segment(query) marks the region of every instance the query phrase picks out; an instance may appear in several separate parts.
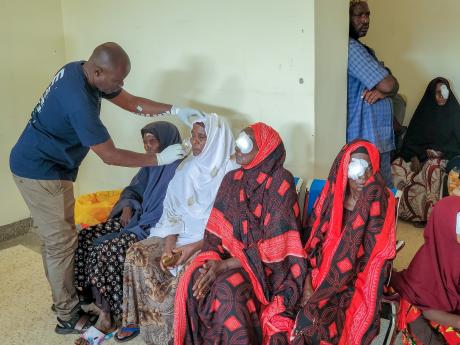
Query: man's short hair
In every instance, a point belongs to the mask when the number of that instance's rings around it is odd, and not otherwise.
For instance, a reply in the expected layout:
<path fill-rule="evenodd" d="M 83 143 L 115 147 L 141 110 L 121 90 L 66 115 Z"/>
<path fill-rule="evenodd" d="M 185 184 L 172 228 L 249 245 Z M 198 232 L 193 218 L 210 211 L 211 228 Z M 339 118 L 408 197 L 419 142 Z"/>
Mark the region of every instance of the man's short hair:
<path fill-rule="evenodd" d="M 367 0 L 350 0 L 350 7 L 358 4 L 362 2 L 367 2 Z"/>
<path fill-rule="evenodd" d="M 357 5 L 363 2 L 368 2 L 365 0 L 350 0 L 349 5 L 350 13 L 351 15 L 351 10 Z"/>

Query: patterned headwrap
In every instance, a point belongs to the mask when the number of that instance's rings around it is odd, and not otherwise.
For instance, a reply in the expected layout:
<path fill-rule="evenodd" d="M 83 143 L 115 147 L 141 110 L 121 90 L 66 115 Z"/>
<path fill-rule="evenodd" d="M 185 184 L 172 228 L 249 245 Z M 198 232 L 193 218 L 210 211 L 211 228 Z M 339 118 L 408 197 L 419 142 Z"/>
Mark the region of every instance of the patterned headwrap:
<path fill-rule="evenodd" d="M 270 126 L 263 123 L 259 122 L 249 126 L 253 131 L 256 143 L 259 149 L 258 153 L 254 158 L 248 165 L 244 166 L 244 169 L 251 169 L 261 163 L 269 154 L 273 152 L 282 141 L 277 131 L 276 131 Z"/>
<path fill-rule="evenodd" d="M 316 202 L 307 229 L 309 236 L 306 246 L 307 258 L 312 279 L 313 294 L 297 317 L 293 344 L 318 344 L 323 341 L 333 344 L 370 344 L 379 329 L 379 305 L 385 279 L 387 266 L 395 254 L 395 200 L 390 190 L 386 187 L 379 170 L 379 152 L 374 145 L 366 141 L 356 141 L 344 146 L 334 162 L 325 186 Z M 347 173 L 352 154 L 361 148 L 365 148 L 369 156 L 373 174 L 367 181 L 354 208 L 344 220 L 344 204 L 348 180 Z"/>

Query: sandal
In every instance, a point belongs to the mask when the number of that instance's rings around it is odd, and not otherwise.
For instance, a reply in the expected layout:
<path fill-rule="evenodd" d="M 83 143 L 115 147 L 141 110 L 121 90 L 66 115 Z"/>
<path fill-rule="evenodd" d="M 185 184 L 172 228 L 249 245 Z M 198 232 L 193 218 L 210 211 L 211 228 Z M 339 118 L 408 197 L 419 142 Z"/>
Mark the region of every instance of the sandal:
<path fill-rule="evenodd" d="M 114 336 L 114 340 L 119 343 L 126 342 L 131 340 L 138 336 L 140 333 L 140 328 L 138 327 L 122 327 Z M 120 331 L 129 332 L 131 332 L 131 335 L 121 338 L 118 335 Z"/>
<path fill-rule="evenodd" d="M 57 319 L 58 323 L 55 328 L 55 332 L 59 334 L 79 334 L 86 331 L 89 328 L 97 321 L 97 316 L 91 315 L 86 313 L 80 308 L 71 318 L 70 320 L 66 321 L 63 320 L 58 317 Z"/>
<path fill-rule="evenodd" d="M 89 345 L 98 345 L 102 343 L 104 341 L 109 339 L 113 336 L 113 332 L 111 333 L 105 334 L 93 326 L 92 326 L 80 336 L 80 338 L 86 340 Z"/>

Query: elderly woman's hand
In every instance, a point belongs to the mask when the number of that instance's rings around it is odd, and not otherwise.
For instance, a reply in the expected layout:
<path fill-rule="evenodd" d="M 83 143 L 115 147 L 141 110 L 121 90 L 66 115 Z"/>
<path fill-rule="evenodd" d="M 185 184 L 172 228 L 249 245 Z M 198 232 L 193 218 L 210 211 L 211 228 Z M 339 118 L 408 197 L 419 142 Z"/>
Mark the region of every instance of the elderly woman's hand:
<path fill-rule="evenodd" d="M 197 280 L 192 288 L 193 292 L 193 296 L 198 299 L 204 298 L 209 291 L 212 285 L 216 279 L 218 274 L 222 271 L 223 267 L 225 267 L 225 261 L 218 261 L 212 260 L 207 262 L 198 270 L 201 274 Z"/>
<path fill-rule="evenodd" d="M 173 254 L 173 250 L 176 247 L 177 235 L 170 235 L 165 238 L 162 256 L 161 255 L 160 262 L 160 268 L 164 271 L 165 271 L 169 268 L 163 265 L 163 258 L 166 257 L 171 257 Z"/>
<path fill-rule="evenodd" d="M 314 292 L 312 286 L 311 275 L 309 274 L 305 277 L 304 288 L 300 304 L 301 304 L 301 307 L 304 307 L 307 303 L 310 298 Z"/>
<path fill-rule="evenodd" d="M 127 206 L 123 208 L 120 218 L 120 222 L 123 227 L 126 227 L 127 223 L 128 224 L 132 217 L 132 211 L 131 207 Z"/>
<path fill-rule="evenodd" d="M 203 240 L 196 242 L 192 243 L 176 248 L 171 251 L 174 253 L 178 253 L 180 251 L 181 255 L 179 259 L 176 264 L 176 266 L 184 265 L 195 253 L 201 249 L 202 244 Z"/>

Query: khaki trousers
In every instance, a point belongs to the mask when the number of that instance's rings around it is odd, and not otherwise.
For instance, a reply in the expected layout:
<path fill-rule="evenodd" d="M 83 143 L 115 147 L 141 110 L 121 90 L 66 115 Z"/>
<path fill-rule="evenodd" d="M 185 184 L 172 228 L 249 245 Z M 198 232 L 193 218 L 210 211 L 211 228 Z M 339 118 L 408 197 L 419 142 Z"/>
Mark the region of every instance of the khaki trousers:
<path fill-rule="evenodd" d="M 13 174 L 14 180 L 31 213 L 34 223 L 38 227 L 38 231 L 42 244 L 42 255 L 44 268 L 52 293 L 53 302 L 56 308 L 57 316 L 61 319 L 67 321 L 71 318 L 71 312 L 80 302 L 74 284 L 74 255 L 78 243 L 76 230 L 74 222 L 74 205 L 73 182 L 61 180 L 38 180 L 19 177 Z"/>

